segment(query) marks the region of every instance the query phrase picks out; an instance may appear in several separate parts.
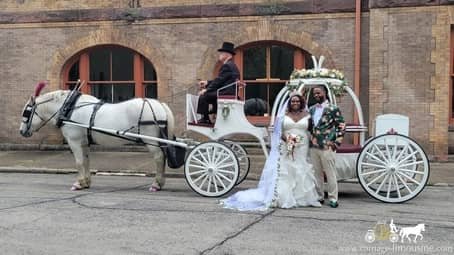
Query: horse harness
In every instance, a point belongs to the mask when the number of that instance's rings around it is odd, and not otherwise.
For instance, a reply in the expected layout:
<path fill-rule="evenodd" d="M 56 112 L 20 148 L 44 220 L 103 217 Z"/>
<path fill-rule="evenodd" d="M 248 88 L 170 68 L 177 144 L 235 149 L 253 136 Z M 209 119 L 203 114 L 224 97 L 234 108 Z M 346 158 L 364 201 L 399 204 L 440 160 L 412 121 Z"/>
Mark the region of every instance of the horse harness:
<path fill-rule="evenodd" d="M 74 110 L 90 105 L 94 105 L 93 110 L 90 116 L 89 124 L 87 128 L 87 135 L 88 145 L 95 144 L 94 139 L 93 141 L 92 133 L 96 115 L 98 111 L 105 102 L 101 101 L 96 103 L 89 103 L 77 106 L 75 106 L 77 102 L 81 95 L 81 91 L 74 90 L 68 95 L 59 111 L 57 111 L 57 122 L 56 126 L 59 128 L 64 125 L 64 121 L 76 123 L 76 122 L 71 120 L 71 116 Z M 155 125 L 159 128 L 161 136 L 167 139 L 167 129 L 163 128 L 167 126 L 167 120 L 157 120 L 155 112 L 151 104 L 147 99 L 143 98 L 143 101 L 139 117 L 137 126 L 138 134 L 140 134 L 140 127 L 146 125 Z M 164 146 L 161 143 L 157 145 L 146 143 L 140 138 L 135 138 L 135 139 L 98 130 L 94 131 L 107 135 L 138 143 L 162 147 Z M 148 105 L 153 115 L 153 120 L 142 120 L 143 116 L 144 109 L 146 105 Z M 135 128 L 133 125 L 132 127 L 124 131 L 128 131 Z"/>

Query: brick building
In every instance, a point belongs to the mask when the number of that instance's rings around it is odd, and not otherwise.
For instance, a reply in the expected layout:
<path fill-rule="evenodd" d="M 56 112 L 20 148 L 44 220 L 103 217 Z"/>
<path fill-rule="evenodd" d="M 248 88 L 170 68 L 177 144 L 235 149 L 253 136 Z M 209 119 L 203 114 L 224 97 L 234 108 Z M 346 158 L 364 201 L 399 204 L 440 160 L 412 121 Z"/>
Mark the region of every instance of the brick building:
<path fill-rule="evenodd" d="M 371 130 L 376 116 L 385 113 L 399 113 L 410 117 L 410 134 L 431 156 L 447 158 L 449 146 L 454 147 L 454 135 L 450 135 L 449 128 L 454 122 L 452 83 L 453 78 L 454 0 L 428 0 L 399 1 L 367 0 L 296 1 L 292 0 L 159 0 L 115 0 L 111 1 L 67 0 L 2 0 L 0 7 L 0 143 L 14 144 L 35 143 L 62 143 L 62 139 L 49 127 L 29 139 L 22 138 L 18 132 L 22 108 L 38 80 L 50 80 L 50 86 L 45 90 L 68 89 L 79 78 L 89 83 L 82 90 L 113 103 L 133 97 L 155 97 L 170 104 L 180 123 L 184 123 L 184 92 L 193 86 L 198 78 L 211 78 L 216 71 L 216 51 L 223 41 L 231 41 L 237 46 L 235 60 L 240 68 L 242 79 L 248 83 L 244 96 L 248 98 L 259 97 L 271 103 L 276 93 L 284 84 L 293 68 L 311 67 L 310 56 L 326 56 L 325 67 L 343 70 L 351 86 L 357 90 Z M 347 99 L 340 104 L 348 120 L 354 117 Z"/>

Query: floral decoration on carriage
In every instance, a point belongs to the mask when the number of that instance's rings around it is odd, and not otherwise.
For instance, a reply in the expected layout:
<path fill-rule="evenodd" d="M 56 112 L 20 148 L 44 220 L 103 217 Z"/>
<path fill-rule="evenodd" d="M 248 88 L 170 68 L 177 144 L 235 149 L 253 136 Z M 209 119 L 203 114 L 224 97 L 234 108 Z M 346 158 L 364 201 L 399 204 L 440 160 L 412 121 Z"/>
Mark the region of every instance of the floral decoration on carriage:
<path fill-rule="evenodd" d="M 345 79 L 345 75 L 340 71 L 336 69 L 329 69 L 321 67 L 324 60 L 324 56 L 320 57 L 318 62 L 313 55 L 312 58 L 314 65 L 314 69 L 296 69 L 292 72 L 290 76 L 290 80 L 299 79 L 308 79 L 319 78 L 334 79 L 339 81 L 337 82 L 328 82 L 329 87 L 332 92 L 336 97 L 340 97 L 344 96 L 346 92 L 345 87 L 348 86 L 347 82 Z M 291 90 L 295 89 L 298 87 L 290 83 L 286 86 Z"/>

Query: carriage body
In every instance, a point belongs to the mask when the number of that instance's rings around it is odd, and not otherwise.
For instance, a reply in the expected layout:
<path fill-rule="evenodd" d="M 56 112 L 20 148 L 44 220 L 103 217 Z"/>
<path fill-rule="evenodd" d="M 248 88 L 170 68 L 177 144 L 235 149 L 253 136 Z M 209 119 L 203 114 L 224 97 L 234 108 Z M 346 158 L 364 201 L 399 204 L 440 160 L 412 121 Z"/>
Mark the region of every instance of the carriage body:
<path fill-rule="evenodd" d="M 289 96 L 290 91 L 297 90 L 303 94 L 316 85 L 325 86 L 332 104 L 337 105 L 337 95 L 333 91 L 341 91 L 352 99 L 358 122 L 346 124 L 345 133 L 355 133 L 360 137 L 356 143 L 343 143 L 336 152 L 336 174 L 338 180 L 356 179 L 367 193 L 374 198 L 381 201 L 391 203 L 401 203 L 413 199 L 423 190 L 429 179 L 430 167 L 428 157 L 420 145 L 409 137 L 409 117 L 396 114 L 386 114 L 378 116 L 375 120 L 375 129 L 374 136 L 370 136 L 366 141 L 366 133 L 370 131 L 365 124 L 361 105 L 354 91 L 344 83 L 343 79 L 327 77 L 308 77 L 291 79 L 278 95 L 273 107 L 271 125 L 273 125 L 276 112 Z M 318 66 L 313 73 L 318 74 L 331 72 Z"/>

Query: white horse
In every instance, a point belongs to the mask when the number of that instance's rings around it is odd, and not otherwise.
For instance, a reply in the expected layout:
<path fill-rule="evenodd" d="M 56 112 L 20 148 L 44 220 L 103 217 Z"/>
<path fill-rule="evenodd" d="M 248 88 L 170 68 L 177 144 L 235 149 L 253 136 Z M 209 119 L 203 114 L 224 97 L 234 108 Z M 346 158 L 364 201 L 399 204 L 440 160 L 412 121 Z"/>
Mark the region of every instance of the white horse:
<path fill-rule="evenodd" d="M 115 104 L 103 104 L 99 99 L 82 93 L 72 108 L 71 121 L 86 125 L 138 133 L 148 136 L 161 137 L 162 132 L 156 124 L 165 125 L 168 137 L 173 138 L 174 128 L 174 117 L 168 106 L 155 100 L 137 98 Z M 72 186 L 71 190 L 77 190 L 89 188 L 91 183 L 89 164 L 89 140 L 101 145 L 121 145 L 125 143 L 124 139 L 93 131 L 88 136 L 87 129 L 68 124 L 63 124 L 60 129 L 70 148 L 73 153 L 78 171 L 77 181 Z M 35 94 L 30 99 L 24 108 L 22 122 L 20 126 L 20 133 L 25 137 L 29 137 L 35 132 L 48 123 L 58 125 L 57 118 L 66 99 L 72 91 L 66 90 L 55 91 L 39 96 L 40 92 L 45 84 L 41 82 L 35 90 Z M 165 159 L 164 154 L 156 142 L 150 140 L 142 139 L 151 154 L 156 170 L 156 176 L 149 191 L 159 191 L 165 183 Z"/>
<path fill-rule="evenodd" d="M 418 224 L 417 226 L 413 227 L 409 227 L 401 228 L 401 230 L 399 232 L 400 238 L 401 236 L 401 240 L 402 244 L 404 242 L 404 238 L 407 238 L 410 243 L 412 242 L 410 235 L 416 235 L 413 241 L 415 244 L 418 237 L 419 236 L 421 241 L 423 239 L 423 235 L 420 233 L 423 231 L 425 231 L 425 225 L 423 224 Z"/>

